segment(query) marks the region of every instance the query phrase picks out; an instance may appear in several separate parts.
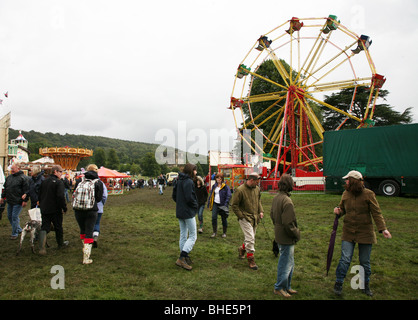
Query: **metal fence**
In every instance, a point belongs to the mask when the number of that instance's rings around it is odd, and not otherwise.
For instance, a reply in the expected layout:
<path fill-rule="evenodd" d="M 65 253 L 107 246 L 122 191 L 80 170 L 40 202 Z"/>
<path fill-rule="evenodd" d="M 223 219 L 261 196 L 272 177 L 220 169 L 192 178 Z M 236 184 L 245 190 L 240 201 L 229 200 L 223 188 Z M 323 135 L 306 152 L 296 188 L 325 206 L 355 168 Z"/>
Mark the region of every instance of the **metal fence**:
<path fill-rule="evenodd" d="M 292 194 L 297 193 L 311 194 L 325 193 L 325 177 L 292 177 L 294 184 Z M 275 180 L 276 179 L 271 179 L 267 180 L 260 180 L 260 187 L 263 192 L 269 192 L 273 193 L 278 192 L 278 183 L 279 179 Z"/>

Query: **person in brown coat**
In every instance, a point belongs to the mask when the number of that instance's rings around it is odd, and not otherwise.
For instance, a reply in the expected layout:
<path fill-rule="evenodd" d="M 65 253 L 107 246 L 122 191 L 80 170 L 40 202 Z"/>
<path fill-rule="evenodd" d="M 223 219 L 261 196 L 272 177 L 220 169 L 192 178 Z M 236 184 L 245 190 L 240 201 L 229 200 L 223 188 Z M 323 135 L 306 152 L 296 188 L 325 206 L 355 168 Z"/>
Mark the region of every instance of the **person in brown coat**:
<path fill-rule="evenodd" d="M 360 172 L 352 170 L 342 179 L 346 179 L 346 184 L 345 189 L 338 207 L 334 208 L 334 213 L 341 216 L 344 215 L 344 222 L 342 234 L 341 257 L 336 270 L 336 282 L 334 287 L 334 291 L 337 295 L 341 295 L 343 283 L 351 262 L 355 244 L 358 243 L 360 264 L 364 273 L 364 287 L 363 292 L 369 296 L 373 295 L 369 286 L 371 271 L 370 259 L 372 244 L 377 243 L 376 235 L 372 221 L 373 218 L 379 232 L 386 238 L 391 238 L 391 234 L 387 229 L 380 207 L 373 191 L 369 190 L 364 187 L 363 178 Z"/>
<path fill-rule="evenodd" d="M 239 223 L 244 235 L 244 243 L 238 249 L 239 259 L 245 259 L 245 253 L 247 253 L 247 258 L 250 269 L 257 270 L 258 266 L 256 265 L 254 256 L 255 248 L 255 238 L 257 226 L 258 224 L 264 216 L 264 211 L 261 202 L 261 193 L 258 185 L 260 177 L 257 173 L 250 173 L 245 183 L 241 185 L 234 191 L 231 202 L 231 206 L 238 219 Z"/>
<path fill-rule="evenodd" d="M 294 268 L 294 249 L 296 242 L 300 240 L 300 231 L 297 225 L 296 217 L 292 200 L 290 198 L 290 193 L 293 189 L 293 180 L 291 176 L 287 174 L 283 174 L 280 179 L 278 186 L 279 186 L 279 192 L 273 199 L 270 215 L 274 225 L 275 235 L 275 241 L 279 244 L 280 256 L 278 261 L 277 274 L 277 281 L 274 286 L 274 293 L 285 297 L 289 297 L 297 292 L 291 288 L 291 281 Z"/>

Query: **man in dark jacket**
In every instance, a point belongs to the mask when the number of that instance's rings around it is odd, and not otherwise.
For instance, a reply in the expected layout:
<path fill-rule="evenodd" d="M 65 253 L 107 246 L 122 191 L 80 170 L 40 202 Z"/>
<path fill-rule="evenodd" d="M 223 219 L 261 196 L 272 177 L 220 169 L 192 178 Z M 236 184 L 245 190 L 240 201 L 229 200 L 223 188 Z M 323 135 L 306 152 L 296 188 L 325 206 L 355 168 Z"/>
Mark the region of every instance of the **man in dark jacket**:
<path fill-rule="evenodd" d="M 46 239 L 47 235 L 50 231 L 52 222 L 54 227 L 58 249 L 68 245 L 68 241 L 63 241 L 63 229 L 62 225 L 63 219 L 63 213 L 67 213 L 67 208 L 64 193 L 64 184 L 61 179 L 63 168 L 57 164 L 52 167 L 52 174 L 42 182 L 39 193 L 39 205 L 41 210 L 42 220 L 42 224 L 39 239 L 39 254 L 44 255 L 46 254 Z"/>
<path fill-rule="evenodd" d="M 44 172 L 42 169 L 42 171 L 38 168 L 34 167 L 36 168 L 33 168 L 31 174 L 31 178 L 29 181 L 29 194 L 31 202 L 31 209 L 35 208 L 38 204 L 38 199 L 40 187 L 43 181 L 45 180 L 44 176 Z"/>
<path fill-rule="evenodd" d="M 22 210 L 22 207 L 26 206 L 26 204 L 29 198 L 29 187 L 28 180 L 20 169 L 19 164 L 13 164 L 11 167 L 11 174 L 7 177 L 5 182 L 4 187 L 0 201 L 2 203 L 7 202 L 7 206 L 8 218 L 11 224 L 12 228 L 12 233 L 10 238 L 13 240 L 17 239 L 18 235 L 22 230 L 20 226 L 20 221 L 19 216 Z"/>
<path fill-rule="evenodd" d="M 172 198 L 176 203 L 176 217 L 178 218 L 180 227 L 180 238 L 179 243 L 180 251 L 180 255 L 175 264 L 187 270 L 192 270 L 189 254 L 193 248 L 197 238 L 195 216 L 198 209 L 198 203 L 195 191 L 193 179 L 196 177 L 196 166 L 189 163 L 184 166 L 183 172 L 179 174 L 178 180 L 175 184 L 173 189 Z"/>

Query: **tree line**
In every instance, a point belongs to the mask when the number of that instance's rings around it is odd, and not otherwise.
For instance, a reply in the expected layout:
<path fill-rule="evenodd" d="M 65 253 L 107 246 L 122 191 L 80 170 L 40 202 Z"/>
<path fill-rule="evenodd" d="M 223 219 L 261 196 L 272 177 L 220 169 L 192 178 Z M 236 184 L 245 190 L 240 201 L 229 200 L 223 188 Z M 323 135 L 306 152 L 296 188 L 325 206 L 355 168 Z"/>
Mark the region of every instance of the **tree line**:
<path fill-rule="evenodd" d="M 28 142 L 29 156 L 29 161 L 34 161 L 42 157 L 39 153 L 39 148 L 52 147 L 65 147 L 84 148 L 93 150 L 93 157 L 82 159 L 77 168 L 79 170 L 86 167 L 89 163 L 94 163 L 100 168 L 101 166 L 122 172 L 130 172 L 131 176 L 140 174 L 144 176 L 155 177 L 162 173 L 164 174 L 171 171 L 178 172 L 182 169 L 176 166 L 160 165 L 155 159 L 155 151 L 159 145 L 155 144 L 95 136 L 68 134 L 61 134 L 48 132 L 46 133 L 37 132 L 33 130 L 27 131 L 22 130 L 22 134 Z M 203 175 L 207 174 L 208 169 L 208 165 L 197 163 L 198 174 Z M 19 130 L 9 128 L 9 139 L 15 139 L 19 134 Z"/>

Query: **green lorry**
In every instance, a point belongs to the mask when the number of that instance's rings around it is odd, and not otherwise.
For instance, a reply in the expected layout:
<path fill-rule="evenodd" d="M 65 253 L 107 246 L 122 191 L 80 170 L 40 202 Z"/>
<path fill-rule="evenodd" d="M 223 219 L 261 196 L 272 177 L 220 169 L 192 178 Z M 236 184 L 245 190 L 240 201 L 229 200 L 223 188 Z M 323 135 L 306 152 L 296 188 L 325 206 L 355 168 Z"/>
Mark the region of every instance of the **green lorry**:
<path fill-rule="evenodd" d="M 397 125 L 357 129 L 353 130 L 330 131 L 324 133 L 323 154 L 323 172 L 325 179 L 325 192 L 342 192 L 344 183 L 342 179 L 350 170 L 356 170 L 362 173 L 367 188 L 372 189 L 375 193 L 390 196 L 397 196 L 401 194 L 418 194 L 418 124 L 408 124 L 404 125 Z"/>

